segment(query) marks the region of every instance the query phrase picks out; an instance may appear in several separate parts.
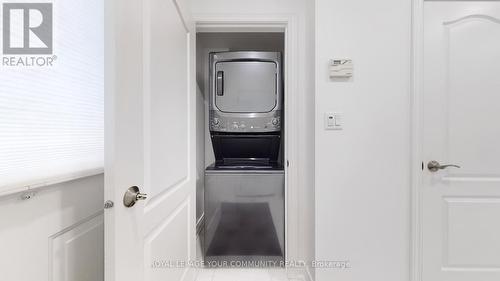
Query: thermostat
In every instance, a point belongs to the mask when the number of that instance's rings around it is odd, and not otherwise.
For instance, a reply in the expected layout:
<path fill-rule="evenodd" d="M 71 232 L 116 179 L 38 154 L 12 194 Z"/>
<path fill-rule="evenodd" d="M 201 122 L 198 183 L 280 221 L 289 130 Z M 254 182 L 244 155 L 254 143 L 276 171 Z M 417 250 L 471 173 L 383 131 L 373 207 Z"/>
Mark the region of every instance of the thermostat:
<path fill-rule="evenodd" d="M 353 63 L 351 59 L 345 59 L 336 58 L 330 60 L 329 68 L 330 78 L 347 78 L 352 77 L 353 73 Z"/>

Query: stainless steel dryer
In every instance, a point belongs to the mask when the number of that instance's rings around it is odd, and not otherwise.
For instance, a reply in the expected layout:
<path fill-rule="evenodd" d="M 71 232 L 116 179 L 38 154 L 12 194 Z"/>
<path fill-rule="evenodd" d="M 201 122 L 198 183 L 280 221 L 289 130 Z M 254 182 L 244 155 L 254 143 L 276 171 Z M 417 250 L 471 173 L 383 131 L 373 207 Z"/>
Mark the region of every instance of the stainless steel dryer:
<path fill-rule="evenodd" d="M 277 162 L 279 153 L 282 121 L 282 107 L 283 101 L 281 71 L 281 54 L 277 52 L 266 52 L 249 51 L 245 52 L 219 52 L 210 54 L 210 82 L 209 127 L 217 165 L 231 165 L 239 163 L 271 165 Z"/>
<path fill-rule="evenodd" d="M 209 111 L 210 109 L 210 132 L 242 132 L 249 133 L 276 132 L 281 130 L 282 89 L 281 68 L 281 54 L 277 52 L 265 52 L 249 51 L 247 52 L 219 52 L 210 54 L 210 72 L 211 89 Z"/>

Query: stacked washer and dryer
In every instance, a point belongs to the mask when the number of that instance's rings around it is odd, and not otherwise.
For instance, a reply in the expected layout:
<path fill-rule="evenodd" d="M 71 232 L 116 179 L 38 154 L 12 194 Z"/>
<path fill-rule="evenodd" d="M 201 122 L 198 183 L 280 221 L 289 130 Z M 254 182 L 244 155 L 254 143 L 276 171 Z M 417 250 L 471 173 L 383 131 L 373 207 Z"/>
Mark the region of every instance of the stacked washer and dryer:
<path fill-rule="evenodd" d="M 284 259 L 285 221 L 283 152 L 283 99 L 281 54 L 277 52 L 264 52 L 250 51 L 246 52 L 224 52 L 210 53 L 209 72 L 210 85 L 209 112 L 209 129 L 216 162 L 205 169 L 205 191 L 204 200 L 205 228 L 203 248 L 205 260 L 219 266 L 225 264 L 212 261 L 241 261 L 278 262 Z"/>

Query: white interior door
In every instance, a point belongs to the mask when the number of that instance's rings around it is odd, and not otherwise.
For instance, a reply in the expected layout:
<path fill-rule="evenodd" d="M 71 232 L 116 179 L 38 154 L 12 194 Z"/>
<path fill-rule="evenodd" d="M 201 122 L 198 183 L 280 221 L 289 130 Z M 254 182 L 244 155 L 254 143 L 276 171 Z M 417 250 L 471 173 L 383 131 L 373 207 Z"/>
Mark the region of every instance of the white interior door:
<path fill-rule="evenodd" d="M 424 55 L 423 148 L 424 165 L 422 193 L 423 223 L 423 281 L 496 281 L 500 280 L 500 1 L 429 1 L 424 3 Z M 434 160 L 442 164 L 459 164 L 461 168 L 450 167 L 433 172 L 428 169 L 428 162 Z"/>
<path fill-rule="evenodd" d="M 193 280 L 193 271 L 181 263 L 195 259 L 195 122 L 193 51 L 194 44 L 193 27 L 184 3 L 180 0 L 106 0 L 106 142 L 105 199 L 114 201 L 114 207 L 105 210 L 105 269 L 107 281 L 173 280 Z M 138 201 L 133 207 L 125 208 L 123 200 L 125 193 L 130 186 L 137 186 L 141 193 L 147 194 L 147 199 Z"/>

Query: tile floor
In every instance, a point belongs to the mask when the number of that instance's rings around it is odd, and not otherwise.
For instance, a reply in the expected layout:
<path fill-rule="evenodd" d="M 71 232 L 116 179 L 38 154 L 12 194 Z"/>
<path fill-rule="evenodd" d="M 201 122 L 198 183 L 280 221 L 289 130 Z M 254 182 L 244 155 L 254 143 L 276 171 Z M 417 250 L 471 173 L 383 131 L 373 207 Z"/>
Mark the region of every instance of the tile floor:
<path fill-rule="evenodd" d="M 203 268 L 198 270 L 196 281 L 303 281 L 298 279 L 288 279 L 286 273 L 284 269 L 277 269 L 271 268 L 267 269 L 263 268 L 254 269 L 248 268 L 227 268 L 207 269 Z"/>
<path fill-rule="evenodd" d="M 281 268 L 198 268 L 196 281 L 304 281 L 304 279 L 294 279 L 288 278 L 285 269 Z M 202 259 L 201 241 L 198 236 L 197 247 L 197 260 L 201 261 Z"/>

